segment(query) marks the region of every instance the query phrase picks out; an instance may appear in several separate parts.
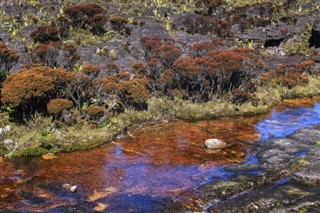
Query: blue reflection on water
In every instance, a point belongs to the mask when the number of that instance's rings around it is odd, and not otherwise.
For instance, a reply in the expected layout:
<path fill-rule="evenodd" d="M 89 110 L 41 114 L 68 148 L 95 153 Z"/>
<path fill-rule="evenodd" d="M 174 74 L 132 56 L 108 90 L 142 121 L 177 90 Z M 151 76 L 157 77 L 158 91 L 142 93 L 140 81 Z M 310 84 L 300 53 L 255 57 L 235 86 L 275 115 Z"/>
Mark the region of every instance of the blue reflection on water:
<path fill-rule="evenodd" d="M 320 104 L 318 103 L 312 108 L 302 107 L 298 107 L 290 108 L 281 112 L 273 111 L 272 112 L 269 117 L 265 120 L 260 121 L 256 126 L 257 131 L 261 134 L 261 141 L 265 141 L 273 138 L 280 137 L 284 137 L 292 133 L 296 130 L 302 128 L 313 127 L 320 124 Z"/>
<path fill-rule="evenodd" d="M 320 103 L 316 103 L 313 108 L 303 107 L 295 107 L 289 108 L 283 111 L 272 111 L 268 118 L 259 122 L 256 126 L 257 131 L 260 135 L 260 141 L 264 141 L 279 137 L 284 137 L 290 134 L 299 129 L 304 128 L 313 127 L 320 124 Z M 255 156 L 248 156 L 243 164 L 251 164 L 258 163 L 259 159 Z M 297 153 L 293 156 L 302 156 L 308 154 L 305 150 L 304 152 Z"/>

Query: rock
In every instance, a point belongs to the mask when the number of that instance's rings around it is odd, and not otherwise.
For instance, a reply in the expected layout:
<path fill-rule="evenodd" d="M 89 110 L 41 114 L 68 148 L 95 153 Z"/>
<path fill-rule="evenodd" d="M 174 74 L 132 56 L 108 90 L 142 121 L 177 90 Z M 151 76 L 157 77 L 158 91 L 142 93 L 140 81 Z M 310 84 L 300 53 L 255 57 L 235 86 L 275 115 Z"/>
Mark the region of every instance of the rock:
<path fill-rule="evenodd" d="M 105 209 L 109 207 L 109 205 L 101 203 L 97 203 L 97 204 L 93 210 L 96 211 L 101 212 L 105 210 Z"/>
<path fill-rule="evenodd" d="M 67 183 L 65 184 L 63 184 L 63 188 L 71 192 L 75 192 L 77 188 L 77 186 L 75 185 L 71 185 Z"/>
<path fill-rule="evenodd" d="M 46 160 L 50 160 L 58 158 L 57 156 L 52 153 L 49 153 L 42 155 L 42 158 Z"/>
<path fill-rule="evenodd" d="M 16 145 L 16 143 L 11 139 L 6 139 L 6 141 L 5 139 L 3 143 L 5 148 L 5 149 L 9 151 L 13 151 L 15 149 Z"/>
<path fill-rule="evenodd" d="M 10 125 L 6 125 L 4 128 L 4 131 L 7 133 L 11 131 L 11 126 Z"/>
<path fill-rule="evenodd" d="M 224 170 L 228 172 L 251 172 L 259 170 L 261 170 L 261 165 L 259 164 L 242 164 L 244 165 L 240 165 L 228 166 L 224 167 Z"/>
<path fill-rule="evenodd" d="M 109 187 L 103 190 L 94 190 L 93 194 L 90 197 L 89 195 L 88 201 L 92 202 L 102 198 L 107 197 L 107 196 L 116 192 L 117 192 L 117 189 L 113 187 Z"/>
<path fill-rule="evenodd" d="M 278 171 L 283 171 L 290 168 L 291 163 L 290 162 L 290 155 L 289 155 L 284 151 L 277 149 L 271 149 L 266 151 L 265 151 L 260 158 L 262 168 L 266 170 L 267 171 L 275 171 L 280 172 Z"/>
<path fill-rule="evenodd" d="M 293 174 L 292 177 L 297 181 L 306 184 L 315 184 L 319 185 L 320 183 L 320 169 L 319 165 L 320 157 L 320 147 L 314 147 L 306 157 L 305 159 L 302 159 L 297 163 L 301 163 L 300 164 L 298 171 Z"/>
<path fill-rule="evenodd" d="M 227 145 L 226 143 L 218 139 L 207 139 L 205 142 L 205 146 L 210 149 L 221 149 L 226 147 Z"/>

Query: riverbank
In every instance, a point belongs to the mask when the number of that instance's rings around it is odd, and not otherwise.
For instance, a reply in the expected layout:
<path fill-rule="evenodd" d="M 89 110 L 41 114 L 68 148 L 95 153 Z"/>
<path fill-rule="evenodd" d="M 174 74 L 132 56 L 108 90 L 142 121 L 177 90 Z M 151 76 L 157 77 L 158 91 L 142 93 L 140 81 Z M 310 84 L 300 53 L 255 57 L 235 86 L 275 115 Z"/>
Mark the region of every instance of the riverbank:
<path fill-rule="evenodd" d="M 162 122 L 167 119 L 178 119 L 194 121 L 196 120 L 211 119 L 219 117 L 244 116 L 260 114 L 266 112 L 286 99 L 309 97 L 320 95 L 320 79 L 317 77 L 309 77 L 309 81 L 307 85 L 301 86 L 296 86 L 290 89 L 280 86 L 267 86 L 259 87 L 253 95 L 258 98 L 259 102 L 254 104 L 250 102 L 242 104 L 233 104 L 226 100 L 219 99 L 203 103 L 193 103 L 177 98 L 173 100 L 163 97 L 154 97 L 148 100 L 148 110 L 142 111 L 129 110 L 114 117 L 110 117 L 107 122 L 99 126 L 94 122 L 89 122 L 84 120 L 80 120 L 76 123 L 69 126 L 62 124 L 61 126 L 52 121 L 51 117 L 35 116 L 28 125 L 19 125 L 14 123 L 10 123 L 7 115 L 2 113 L 2 126 L 10 125 L 10 132 L 3 132 L 3 141 L 12 142 L 5 145 L 10 149 L 6 150 L 3 143 L 0 149 L 0 155 L 10 158 L 22 156 L 37 156 L 49 153 L 70 152 L 70 151 L 90 149 L 112 141 L 118 136 L 127 133 L 128 128 L 139 128 L 139 126 L 147 123 Z"/>

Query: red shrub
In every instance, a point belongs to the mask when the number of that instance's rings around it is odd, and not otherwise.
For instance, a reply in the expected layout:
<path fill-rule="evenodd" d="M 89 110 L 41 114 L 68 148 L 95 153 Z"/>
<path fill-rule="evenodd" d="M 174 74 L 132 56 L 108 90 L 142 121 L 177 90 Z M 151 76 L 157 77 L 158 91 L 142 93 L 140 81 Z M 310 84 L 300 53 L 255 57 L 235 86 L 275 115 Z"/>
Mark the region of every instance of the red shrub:
<path fill-rule="evenodd" d="M 210 51 L 204 58 L 181 58 L 176 60 L 170 69 L 166 70 L 162 75 L 160 81 L 162 88 L 165 92 L 171 91 L 176 89 L 181 90 L 186 90 L 187 94 L 186 98 L 194 98 L 199 101 L 205 101 L 211 99 L 215 93 L 223 93 L 228 92 L 245 85 L 256 76 L 261 69 L 258 62 L 260 58 L 253 50 L 245 49 L 233 49 L 229 50 Z"/>
<path fill-rule="evenodd" d="M 155 80 L 159 79 L 160 76 L 164 69 L 164 67 L 163 67 L 161 62 L 160 59 L 156 58 L 150 58 L 149 63 L 148 61 L 147 73 L 147 77 L 152 79 Z"/>
<path fill-rule="evenodd" d="M 59 31 L 56 27 L 52 26 L 42 26 L 40 27 L 39 27 L 34 31 L 30 34 L 31 38 L 36 42 L 42 43 L 46 43 L 60 41 L 59 35 Z"/>
<path fill-rule="evenodd" d="M 64 16 L 60 16 L 56 21 L 56 27 L 58 28 L 60 37 L 63 38 L 67 38 L 69 35 L 70 22 L 69 19 Z"/>
<path fill-rule="evenodd" d="M 105 9 L 94 3 L 87 3 L 89 4 L 73 5 L 67 6 L 64 10 L 65 13 L 72 21 L 73 26 L 84 28 L 86 27 L 86 25 L 90 24 L 92 18 L 97 14 L 101 14 L 106 11 L 105 10 Z"/>
<path fill-rule="evenodd" d="M 160 60 L 162 64 L 165 68 L 169 68 L 175 60 L 181 56 L 182 52 L 179 48 L 173 45 L 164 45 L 155 49 L 154 50 L 156 57 L 158 57 Z"/>
<path fill-rule="evenodd" d="M 241 89 L 236 89 L 232 91 L 232 98 L 231 102 L 235 104 L 240 104 L 250 101 L 250 95 L 245 91 Z"/>
<path fill-rule="evenodd" d="M 47 66 L 54 67 L 58 67 L 65 68 L 69 70 L 73 69 L 74 65 L 79 58 L 79 56 L 76 52 L 76 46 L 72 44 L 68 44 L 62 45 L 61 43 L 57 42 L 52 42 L 54 43 L 44 44 L 40 44 L 36 46 L 32 54 L 32 59 L 34 63 L 41 63 Z"/>
<path fill-rule="evenodd" d="M 210 41 L 204 42 L 200 42 L 193 45 L 192 46 L 190 49 L 191 53 L 192 56 L 197 57 L 202 57 L 206 55 L 209 51 L 213 50 L 222 49 L 227 46 L 227 45 L 222 38 L 217 38 Z"/>
<path fill-rule="evenodd" d="M 106 31 L 104 26 L 105 26 L 108 21 L 108 18 L 103 14 L 95 14 L 90 21 L 91 21 L 90 26 L 91 24 L 91 32 L 96 35 L 104 35 L 104 34 Z"/>
<path fill-rule="evenodd" d="M 146 69 L 142 63 L 135 63 L 137 64 L 133 64 L 132 67 L 132 72 L 139 77 L 143 77 L 146 73 Z"/>
<path fill-rule="evenodd" d="M 110 21 L 111 25 L 113 30 L 121 32 L 119 31 L 121 31 L 125 29 L 125 25 L 128 23 L 127 19 L 126 19 L 123 17 L 120 16 L 116 16 L 110 19 Z"/>
<path fill-rule="evenodd" d="M 261 79 L 260 81 L 262 85 L 268 85 L 266 84 L 275 85 L 281 85 L 286 87 L 291 88 L 298 85 L 306 85 L 308 82 L 308 77 L 303 74 L 303 71 L 300 64 L 297 64 L 290 67 L 284 65 L 280 65 L 274 70 L 269 70 L 265 73 L 261 75 Z"/>
<path fill-rule="evenodd" d="M 144 37 L 140 39 L 141 44 L 145 55 L 146 60 L 149 60 L 150 56 L 151 58 L 155 49 L 161 47 L 162 45 L 161 39 L 153 37 Z"/>
<path fill-rule="evenodd" d="M 205 16 L 201 16 L 197 17 L 187 17 L 184 22 L 184 26 L 186 27 L 186 31 L 189 33 L 193 33 L 191 34 L 197 33 L 201 34 L 206 35 L 212 32 L 213 32 L 214 27 L 215 23 L 214 24 L 215 19 L 211 17 Z"/>

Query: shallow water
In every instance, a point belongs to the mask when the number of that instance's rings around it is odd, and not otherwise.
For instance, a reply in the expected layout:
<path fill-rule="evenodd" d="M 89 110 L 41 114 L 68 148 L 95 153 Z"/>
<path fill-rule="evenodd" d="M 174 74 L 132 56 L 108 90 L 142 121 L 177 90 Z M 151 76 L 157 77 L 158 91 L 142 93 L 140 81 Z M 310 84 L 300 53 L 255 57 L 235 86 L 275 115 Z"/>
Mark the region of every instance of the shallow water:
<path fill-rule="evenodd" d="M 130 138 L 116 141 L 92 150 L 60 154 L 57 159 L 46 160 L 41 157 L 29 159 L 19 159 L 9 162 L 0 158 L 0 211 L 8 211 L 15 210 L 64 212 L 61 206 L 82 206 L 88 211 L 101 203 L 106 212 L 148 212 L 159 208 L 160 203 L 168 198 L 175 200 L 188 200 L 181 192 L 192 189 L 208 181 L 213 181 L 217 179 L 227 179 L 232 173 L 226 172 L 222 169 L 223 165 L 238 163 L 255 163 L 258 159 L 250 153 L 250 143 L 267 140 L 274 137 L 283 137 L 302 127 L 312 127 L 320 124 L 320 104 L 312 104 L 319 99 L 305 99 L 297 101 L 287 101 L 285 105 L 272 110 L 269 114 L 251 117 L 223 118 L 209 121 L 189 122 L 179 121 L 143 127 L 130 132 Z M 209 150 L 204 147 L 204 141 L 209 138 L 218 138 L 228 143 L 229 147 L 217 151 Z M 78 186 L 77 191 L 73 194 L 63 190 L 62 185 L 65 183 Z"/>

